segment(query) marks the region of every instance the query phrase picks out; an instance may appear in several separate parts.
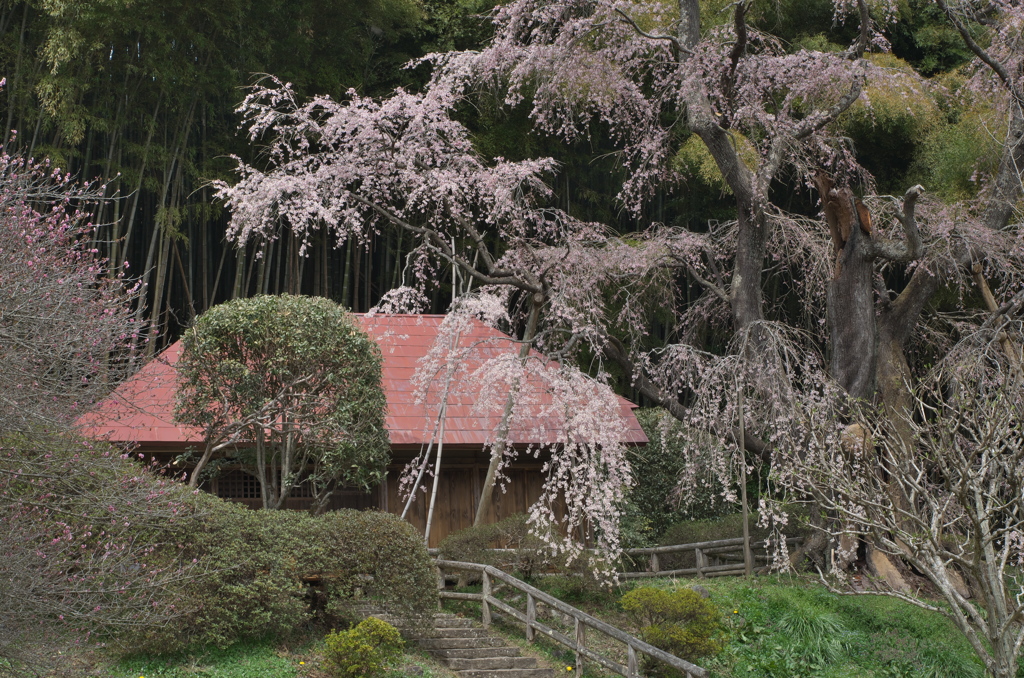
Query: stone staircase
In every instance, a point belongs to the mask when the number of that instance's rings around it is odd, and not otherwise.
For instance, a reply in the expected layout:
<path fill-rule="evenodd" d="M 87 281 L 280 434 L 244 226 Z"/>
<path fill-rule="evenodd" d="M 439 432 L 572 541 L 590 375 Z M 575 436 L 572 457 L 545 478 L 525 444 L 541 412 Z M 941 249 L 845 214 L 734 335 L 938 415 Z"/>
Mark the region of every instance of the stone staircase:
<path fill-rule="evenodd" d="M 429 652 L 442 663 L 462 678 L 554 678 L 554 669 L 539 667 L 536 658 L 522 656 L 520 648 L 508 644 L 505 639 L 484 629 L 481 625 L 469 619 L 446 613 L 438 613 L 426 629 L 406 626 L 401 620 L 382 615 L 375 615 L 397 626 L 409 642 L 415 643 Z"/>

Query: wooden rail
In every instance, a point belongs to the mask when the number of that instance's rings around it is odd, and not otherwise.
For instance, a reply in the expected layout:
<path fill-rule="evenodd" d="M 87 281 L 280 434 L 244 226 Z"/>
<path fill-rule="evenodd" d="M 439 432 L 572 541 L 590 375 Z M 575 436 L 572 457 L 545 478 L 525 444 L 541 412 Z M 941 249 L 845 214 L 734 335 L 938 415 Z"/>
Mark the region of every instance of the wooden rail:
<path fill-rule="evenodd" d="M 482 621 L 485 629 L 492 623 L 492 608 L 499 610 L 525 624 L 527 641 L 533 642 L 537 631 L 575 652 L 576 675 L 582 675 L 584 658 L 627 678 L 640 678 L 638 653 L 645 654 L 684 672 L 688 678 L 708 678 L 707 670 L 657 648 L 566 603 L 492 566 L 439 559 L 435 563 L 438 569 L 439 598 L 480 601 L 482 605 Z M 627 649 L 627 664 L 623 665 L 587 646 L 586 635 L 588 629 L 594 629 L 625 644 Z M 445 570 L 479 572 L 482 580 L 482 593 L 463 593 L 446 591 Z M 538 620 L 538 603 L 542 603 L 572 618 L 574 632 L 572 638 Z M 495 597 L 493 585 L 496 580 L 525 594 L 525 611 L 520 610 Z"/>
<path fill-rule="evenodd" d="M 647 568 L 641 571 L 629 570 L 626 563 L 620 568 L 619 577 L 626 579 L 674 576 L 686 576 L 709 577 L 743 575 L 745 571 L 742 548 L 743 537 L 718 540 L 656 547 L 625 549 L 622 553 L 630 559 L 646 556 Z M 695 567 L 678 569 L 662 569 L 660 556 L 692 551 L 695 555 Z M 765 552 L 754 555 L 755 561 L 767 562 L 767 546 L 765 540 L 751 543 L 751 550 Z M 786 538 L 786 543 L 790 545 L 802 542 L 802 537 Z M 427 549 L 433 557 L 438 558 L 438 548 Z M 491 551 L 513 553 L 515 549 L 491 549 Z M 754 570 L 764 570 L 763 566 Z"/>
<path fill-rule="evenodd" d="M 621 571 L 619 577 L 626 579 L 637 578 L 694 575 L 700 577 L 729 576 L 746 573 L 742 553 L 743 537 L 719 540 L 646 548 L 625 549 L 624 554 L 631 557 L 640 556 L 648 556 L 648 568 L 643 571 Z M 690 568 L 662 570 L 659 556 L 692 551 L 695 555 L 695 567 Z M 751 550 L 763 550 L 766 555 L 755 555 L 755 560 L 767 561 L 767 545 L 765 541 L 751 543 Z M 786 538 L 787 545 L 802 542 L 802 537 Z M 724 559 L 732 562 L 722 563 Z"/>

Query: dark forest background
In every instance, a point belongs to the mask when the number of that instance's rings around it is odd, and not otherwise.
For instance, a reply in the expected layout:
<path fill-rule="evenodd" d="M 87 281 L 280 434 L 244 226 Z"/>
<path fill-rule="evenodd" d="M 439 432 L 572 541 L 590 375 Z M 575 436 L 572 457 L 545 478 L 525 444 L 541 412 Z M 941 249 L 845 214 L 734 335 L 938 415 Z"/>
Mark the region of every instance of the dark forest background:
<path fill-rule="evenodd" d="M 385 95 L 397 87 L 416 89 L 427 80 L 426 66 L 405 67 L 410 60 L 436 50 L 472 49 L 488 40 L 490 0 L 172 0 L 0 0 L 0 76 L 7 77 L 0 98 L 5 150 L 43 158 L 82 180 L 103 183 L 109 199 L 95 208 L 96 245 L 119 271 L 146 284 L 145 300 L 136 313 L 154 330 L 150 353 L 175 339 L 194 317 L 223 300 L 256 294 L 288 292 L 327 296 L 358 312 L 368 310 L 386 291 L 403 283 L 405 256 L 413 246 L 396 231 L 383 231 L 364 242 L 335 242 L 322 234 L 306 257 L 300 257 L 297 242 L 287 234 L 276 241 L 238 251 L 224 240 L 227 215 L 207 184 L 214 179 L 232 180 L 233 154 L 258 163 L 259 146 L 238 133 L 239 116 L 235 112 L 247 86 L 268 72 L 294 84 L 300 95 L 327 94 L 339 99 L 351 88 L 365 95 Z M 508 110 L 482 93 L 462 114 L 482 154 L 516 159 L 547 154 L 562 162 L 562 171 L 551 178 L 555 203 L 578 217 L 610 224 L 625 233 L 659 222 L 701 229 L 710 221 L 733 219 L 734 203 L 721 182 L 701 170 L 700 158 L 680 158 L 695 169 L 686 184 L 662 187 L 639 215 L 624 211 L 614 200 L 621 179 L 615 148 L 596 124 L 590 139 L 571 146 L 535 134 L 524 111 Z M 953 107 L 940 112 L 941 124 L 897 116 L 890 119 L 850 115 L 844 124 L 864 164 L 876 175 L 879 191 L 901 192 L 924 174 L 940 192 L 970 191 L 955 157 L 928 158 L 937 134 L 952 135 L 963 113 Z M 903 1 L 900 21 L 887 31 L 900 65 L 930 79 L 947 77 L 969 59 L 958 36 L 924 0 Z M 758 7 L 753 21 L 797 48 L 848 45 L 854 27 L 834 23 L 829 0 L 780 0 Z M 444 312 L 452 298 L 451 271 L 445 271 L 433 289 L 432 312 Z M 793 212 L 818 213 L 808 191 L 784 196 Z"/>

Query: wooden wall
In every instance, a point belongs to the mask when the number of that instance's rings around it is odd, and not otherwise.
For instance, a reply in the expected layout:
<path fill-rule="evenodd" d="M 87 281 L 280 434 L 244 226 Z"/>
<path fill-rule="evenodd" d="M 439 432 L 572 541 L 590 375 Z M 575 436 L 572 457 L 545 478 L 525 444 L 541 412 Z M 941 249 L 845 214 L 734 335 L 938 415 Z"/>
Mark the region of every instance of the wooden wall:
<path fill-rule="evenodd" d="M 472 525 L 487 468 L 486 464 L 453 464 L 442 468 L 429 543 L 429 547 L 435 547 L 449 534 Z M 502 492 L 500 487 L 496 487 L 493 496 L 493 509 L 487 517 L 487 522 L 495 522 L 515 513 L 525 513 L 541 496 L 542 480 L 539 464 L 528 466 L 513 466 L 505 471 L 508 480 Z M 426 491 L 417 492 L 417 496 L 406 518 L 420 534 L 424 532 L 433 480 L 424 483 Z M 382 509 L 400 515 L 405 505 L 398 494 L 398 478 L 402 467 L 391 467 L 388 472 L 386 505 Z"/>
<path fill-rule="evenodd" d="M 434 548 L 449 534 L 472 525 L 488 464 L 488 457 L 482 450 L 450 450 L 446 448 L 429 544 Z M 540 498 L 542 486 L 541 461 L 516 462 L 504 470 L 507 480 L 503 486 L 495 487 L 493 508 L 487 522 L 495 522 L 515 513 L 524 513 Z M 404 466 L 414 457 L 413 451 L 396 451 L 384 484 L 368 493 L 352 490 L 334 493 L 330 508 L 374 509 L 383 510 L 400 515 L 405 505 L 398 495 L 398 479 Z M 220 479 L 204 484 L 203 488 L 231 501 L 236 501 L 256 510 L 262 506 L 254 478 L 242 492 L 234 481 L 229 491 L 226 482 L 234 471 L 225 471 Z M 426 492 L 420 490 L 406 517 L 421 535 L 425 528 L 432 478 L 424 481 Z M 286 500 L 286 509 L 309 510 L 311 501 L 308 497 L 294 496 Z M 180 451 L 144 450 L 167 464 Z"/>

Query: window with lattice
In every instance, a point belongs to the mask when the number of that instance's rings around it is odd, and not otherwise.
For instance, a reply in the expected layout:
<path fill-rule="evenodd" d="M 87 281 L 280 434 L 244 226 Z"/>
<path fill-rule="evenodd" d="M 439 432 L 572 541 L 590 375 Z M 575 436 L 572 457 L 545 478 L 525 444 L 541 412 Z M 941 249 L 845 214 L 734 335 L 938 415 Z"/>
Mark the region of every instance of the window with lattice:
<path fill-rule="evenodd" d="M 225 472 L 217 479 L 217 496 L 226 499 L 258 499 L 262 497 L 258 478 L 252 474 L 238 469 Z M 291 490 L 290 494 L 291 498 L 313 498 L 313 493 L 311 483 L 307 475 L 305 479 Z"/>
<path fill-rule="evenodd" d="M 217 489 L 216 493 L 218 497 L 229 499 L 256 499 L 261 498 L 261 494 L 259 480 L 251 474 L 241 470 L 233 470 L 223 473 L 217 480 Z"/>

